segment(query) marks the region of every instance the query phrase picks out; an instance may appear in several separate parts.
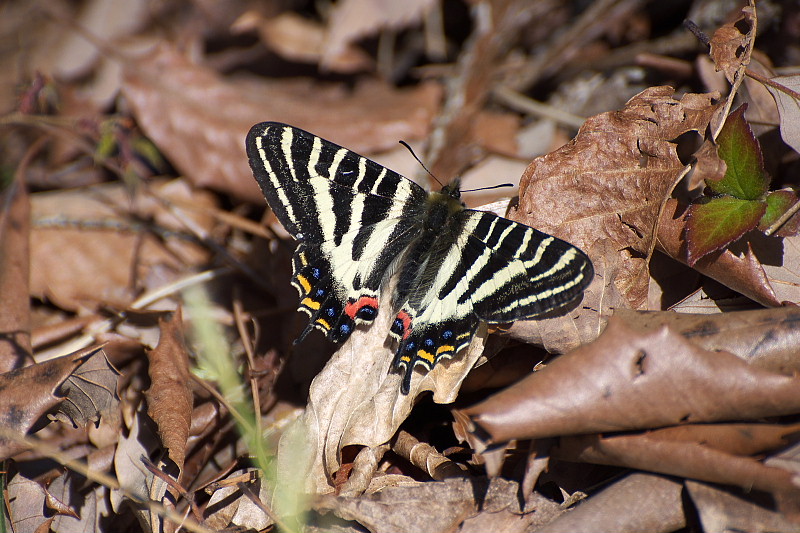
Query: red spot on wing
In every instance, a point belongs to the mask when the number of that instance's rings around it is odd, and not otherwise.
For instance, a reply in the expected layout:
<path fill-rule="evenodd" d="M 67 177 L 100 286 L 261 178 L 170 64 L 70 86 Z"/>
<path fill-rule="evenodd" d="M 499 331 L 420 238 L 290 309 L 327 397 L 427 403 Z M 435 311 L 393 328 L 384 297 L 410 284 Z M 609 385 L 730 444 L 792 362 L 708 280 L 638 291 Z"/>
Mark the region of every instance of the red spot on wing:
<path fill-rule="evenodd" d="M 400 319 L 403 325 L 403 333 L 402 338 L 405 339 L 410 335 L 411 331 L 412 317 L 404 310 L 402 310 L 398 313 L 397 318 Z"/>
<path fill-rule="evenodd" d="M 350 319 L 355 320 L 357 313 L 364 307 L 368 306 L 378 309 L 378 302 L 377 298 L 370 296 L 362 296 L 356 301 L 350 301 L 345 305 L 344 312 Z"/>

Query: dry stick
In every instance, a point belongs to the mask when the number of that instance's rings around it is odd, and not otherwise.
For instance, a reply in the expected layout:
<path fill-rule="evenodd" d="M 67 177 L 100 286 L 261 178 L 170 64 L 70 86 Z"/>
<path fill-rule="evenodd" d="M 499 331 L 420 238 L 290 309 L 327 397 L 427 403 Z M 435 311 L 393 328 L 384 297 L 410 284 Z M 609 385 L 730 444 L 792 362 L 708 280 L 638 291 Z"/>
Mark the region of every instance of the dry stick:
<path fill-rule="evenodd" d="M 585 118 L 559 109 L 553 106 L 537 101 L 507 87 L 500 86 L 494 90 L 493 95 L 501 102 L 512 108 L 542 118 L 546 118 L 569 127 L 577 129 L 584 123 Z"/>
<path fill-rule="evenodd" d="M 168 519 L 195 533 L 214 533 L 214 531 L 194 521 L 186 521 L 185 517 L 158 502 L 137 494 L 131 490 L 121 486 L 117 480 L 107 474 L 93 470 L 85 463 L 74 459 L 56 448 L 37 439 L 17 434 L 6 428 L 0 426 L 0 437 L 8 439 L 25 445 L 35 450 L 65 467 L 83 476 L 89 480 L 113 490 L 119 490 L 132 501 L 148 508 L 151 512 Z"/>
<path fill-rule="evenodd" d="M 244 325 L 244 314 L 240 298 L 238 286 L 235 289 L 233 304 L 234 320 L 244 348 L 250 370 L 250 382 L 252 398 L 253 402 L 255 431 L 257 435 L 262 435 L 261 420 L 261 406 L 257 380 L 255 376 L 255 359 L 253 343 L 247 330 Z"/>
<path fill-rule="evenodd" d="M 297 529 L 292 527 L 285 522 L 264 503 L 258 497 L 246 483 L 238 483 L 237 485 L 239 489 L 277 525 L 284 531 L 292 533 L 297 531 Z"/>

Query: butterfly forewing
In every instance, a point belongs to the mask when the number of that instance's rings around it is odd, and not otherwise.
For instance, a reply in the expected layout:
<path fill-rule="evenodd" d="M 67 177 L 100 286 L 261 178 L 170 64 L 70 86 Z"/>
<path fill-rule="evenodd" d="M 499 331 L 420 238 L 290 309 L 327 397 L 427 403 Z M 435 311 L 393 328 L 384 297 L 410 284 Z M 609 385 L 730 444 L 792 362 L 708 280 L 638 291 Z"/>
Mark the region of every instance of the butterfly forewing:
<path fill-rule="evenodd" d="M 469 344 L 480 321 L 499 323 L 539 315 L 574 300 L 593 279 L 591 260 L 576 247 L 532 228 L 489 213 L 465 209 L 460 201 L 457 182 L 431 194 L 406 178 L 351 151 L 299 129 L 282 124 L 266 122 L 253 127 L 247 137 L 247 149 L 253 171 L 268 202 L 282 224 L 300 241 L 293 260 L 293 284 L 300 292 L 300 309 L 310 315 L 310 323 L 298 341 L 314 327 L 324 330 L 332 341 L 344 341 L 359 323 L 371 323 L 381 305 L 397 315 L 389 332 L 398 342 L 394 366 L 405 370 L 401 391 L 408 394 L 413 370 L 418 364 L 429 370 L 441 360 L 452 356 Z M 397 272 L 398 280 L 393 295 L 383 295 L 392 272 Z"/>

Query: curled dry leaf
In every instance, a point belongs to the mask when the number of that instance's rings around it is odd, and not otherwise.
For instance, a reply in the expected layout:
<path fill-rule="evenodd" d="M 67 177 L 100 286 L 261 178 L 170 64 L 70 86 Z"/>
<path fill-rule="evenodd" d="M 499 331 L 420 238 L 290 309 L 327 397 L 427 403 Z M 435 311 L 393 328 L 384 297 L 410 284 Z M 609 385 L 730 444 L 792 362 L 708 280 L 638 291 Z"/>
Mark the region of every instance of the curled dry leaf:
<path fill-rule="evenodd" d="M 604 311 L 605 290 L 597 290 L 598 285 L 611 284 L 623 297 L 626 308 L 640 309 L 646 304 L 649 282 L 648 263 L 655 244 L 655 236 L 660 213 L 675 184 L 687 170 L 677 156 L 675 139 L 688 131 L 703 133 L 717 107 L 712 94 L 688 94 L 676 101 L 670 87 L 652 87 L 632 98 L 623 109 L 590 117 L 570 143 L 551 153 L 537 158 L 531 163 L 521 181 L 519 207 L 510 217 L 578 245 L 597 263 L 606 262 L 604 269 L 613 277 L 597 277 L 583 299 L 583 307 Z M 592 322 L 591 329 L 598 332 L 596 316 L 581 311 L 580 320 Z"/>
<path fill-rule="evenodd" d="M 777 76 L 771 79 L 777 86 L 768 85 L 767 87 L 774 98 L 776 102 L 780 116 L 780 129 L 783 140 L 797 152 L 800 153 L 800 98 L 797 97 L 797 93 L 800 93 L 800 75 L 795 74 L 790 76 Z"/>
<path fill-rule="evenodd" d="M 191 422 L 193 394 L 189 386 L 191 382 L 189 367 L 189 360 L 182 327 L 182 315 L 180 309 L 159 319 L 160 338 L 157 347 L 148 353 L 151 387 L 145 392 L 148 408 L 148 414 L 158 427 L 158 434 L 171 459 L 182 473 Z"/>
<path fill-rule="evenodd" d="M 607 436 L 594 435 L 563 437 L 553 453 L 554 457 L 570 461 L 606 464 L 731 485 L 779 493 L 794 493 L 800 497 L 800 486 L 793 472 L 781 468 L 768 466 L 746 455 L 760 453 L 786 444 L 792 432 L 796 432 L 799 427 L 760 427 L 756 424 L 748 425 L 736 425 L 682 428 L 668 428 L 642 434 Z M 734 452 L 745 452 L 741 456 Z"/>
<path fill-rule="evenodd" d="M 411 140 L 425 136 L 437 106 L 440 91 L 436 85 L 424 84 L 410 90 L 398 90 L 377 82 L 359 84 L 351 94 L 334 87 L 324 87 L 301 81 L 255 81 L 234 83 L 226 80 L 210 69 L 193 63 L 169 46 L 159 46 L 143 57 L 126 61 L 124 68 L 123 92 L 130 104 L 138 124 L 179 170 L 196 186 L 212 188 L 260 204 L 263 198 L 248 166 L 244 145 L 245 136 L 252 125 L 261 120 L 279 121 L 300 127 L 358 152 L 367 154 L 392 147 L 401 139 Z"/>
<path fill-rule="evenodd" d="M 800 332 L 796 326 L 800 318 L 800 310 L 792 305 L 787 307 L 712 314 L 699 314 L 666 312 L 636 312 L 625 310 L 618 311 L 617 315 L 630 328 L 642 332 L 654 332 L 666 325 L 697 346 L 710 351 L 725 351 L 738 355 L 752 365 L 786 375 L 800 372 L 800 357 L 796 348 L 800 343 Z"/>
<path fill-rule="evenodd" d="M 742 8 L 740 16 L 735 20 L 724 25 L 715 32 L 710 41 L 710 50 L 709 54 L 717 69 L 722 71 L 727 79 L 731 84 L 731 89 L 720 112 L 712 121 L 711 128 L 712 138 L 716 139 L 724 124 L 739 87 L 744 79 L 744 73 L 750 61 L 754 46 L 757 24 L 755 0 L 748 0 L 748 5 Z"/>
<path fill-rule="evenodd" d="M 786 376 L 760 369 L 727 352 L 709 352 L 694 345 L 666 325 L 653 333 L 639 334 L 627 327 L 620 318 L 612 317 L 602 335 L 594 342 L 565 355 L 511 387 L 464 411 L 492 442 L 504 442 L 512 439 L 539 438 L 564 435 L 661 427 L 684 423 L 748 419 L 797 413 L 800 409 L 800 378 Z"/>

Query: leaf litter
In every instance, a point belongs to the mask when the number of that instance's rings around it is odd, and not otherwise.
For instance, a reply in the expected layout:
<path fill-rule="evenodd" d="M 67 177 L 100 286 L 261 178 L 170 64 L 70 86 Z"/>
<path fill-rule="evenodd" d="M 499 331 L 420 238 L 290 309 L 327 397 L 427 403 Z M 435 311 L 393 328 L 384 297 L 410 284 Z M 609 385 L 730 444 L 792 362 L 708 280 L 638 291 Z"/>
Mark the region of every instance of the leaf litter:
<path fill-rule="evenodd" d="M 26 7 L 10 3 L 0 29 L 18 45 L 0 53 L 2 112 L 0 149 L 8 162 L 2 193 L 0 289 L 3 303 L 0 388 L 7 495 L 4 516 L 15 531 L 218 530 L 235 527 L 284 531 L 533 531 L 798 530 L 797 425 L 800 412 L 796 326 L 800 273 L 797 256 L 796 132 L 797 85 L 785 69 L 800 37 L 761 1 L 718 17 L 693 8 L 694 36 L 639 4 L 598 0 L 582 11 L 561 3 L 489 0 L 469 4 L 420 2 L 397 11 L 372 0 L 290 9 L 273 4 L 233 3 L 226 10 L 174 2 L 144 10 L 139 2 L 111 15 L 99 0 Z M 389 310 L 337 348 L 318 337 L 290 346 L 302 323 L 288 282 L 292 241 L 269 213 L 246 164 L 242 138 L 251 125 L 264 119 L 288 122 L 378 160 L 399 159 L 410 178 L 429 179 L 395 143 L 408 140 L 442 182 L 464 172 L 471 187 L 519 180 L 519 198 L 509 203 L 504 190 L 465 194 L 469 205 L 485 205 L 580 246 L 593 260 L 596 278 L 580 300 L 544 318 L 483 330 L 469 348 L 424 376 L 415 374 L 410 395 L 399 394 L 399 376 L 388 371 L 394 348 L 385 342 Z M 212 316 L 243 380 L 226 398 L 198 365 L 197 354 L 208 348 L 190 334 L 202 310 L 180 307 L 185 284 L 206 286 Z M 744 199 L 716 185 L 742 153 L 720 150 L 724 128 L 737 122 L 752 131 L 771 182 Z M 750 309 L 693 316 L 658 304 L 711 294 L 709 277 L 747 300 Z M 531 160 L 525 135 L 548 130 L 547 142 L 573 140 Z M 720 193 L 748 204 L 688 217 L 700 196 L 719 206 Z M 594 93 L 586 105 L 575 87 L 592 86 L 622 84 L 614 100 Z M 529 98 L 535 94 L 575 112 L 593 109 L 576 132 L 576 120 Z M 89 464 L 89 472 L 53 466 L 54 447 Z M 665 285 L 652 268 L 656 260 L 683 284 Z M 244 399 L 258 416 L 249 425 L 239 407 Z M 724 73 L 711 87 L 704 61 Z M 698 253 L 692 235 L 716 236 Z M 726 215 L 738 230 L 719 233 Z M 729 113 L 747 102 L 753 114 Z M 113 479 L 99 482 L 94 472 L 111 472 Z M 680 6 L 662 6 L 679 20 Z M 673 32 L 685 41 L 655 38 Z M 18 57 L 34 58 L 29 72 Z"/>

